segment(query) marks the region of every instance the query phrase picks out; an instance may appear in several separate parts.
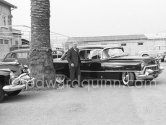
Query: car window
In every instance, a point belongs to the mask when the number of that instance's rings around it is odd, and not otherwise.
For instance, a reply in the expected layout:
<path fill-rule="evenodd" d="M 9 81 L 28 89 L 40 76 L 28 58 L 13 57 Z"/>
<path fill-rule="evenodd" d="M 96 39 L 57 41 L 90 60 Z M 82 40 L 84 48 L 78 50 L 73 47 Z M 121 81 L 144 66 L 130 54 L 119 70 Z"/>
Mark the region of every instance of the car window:
<path fill-rule="evenodd" d="M 17 58 L 28 58 L 28 53 L 26 52 L 19 52 L 21 53 L 17 53 Z"/>
<path fill-rule="evenodd" d="M 8 53 L 5 58 L 5 59 L 10 58 L 11 58 L 12 53 Z"/>
<path fill-rule="evenodd" d="M 17 58 L 17 57 L 16 53 L 9 53 L 8 55 L 7 53 L 6 59 L 11 58 Z"/>
<path fill-rule="evenodd" d="M 17 58 L 17 54 L 16 53 L 12 53 L 11 56 L 11 58 Z"/>
<path fill-rule="evenodd" d="M 89 59 L 88 57 L 89 51 L 90 50 L 82 50 L 79 52 L 80 58 L 80 59 L 84 60 Z"/>
<path fill-rule="evenodd" d="M 89 50 L 81 50 L 79 53 L 81 59 L 83 60 L 87 60 L 100 59 L 101 58 L 101 54 L 100 49 L 93 49 Z"/>
<path fill-rule="evenodd" d="M 109 49 L 105 49 L 102 54 L 103 58 L 104 59 L 116 56 L 120 56 L 125 55 L 125 54 L 122 49 L 116 48 L 112 48 L 114 49 L 107 48 Z"/>

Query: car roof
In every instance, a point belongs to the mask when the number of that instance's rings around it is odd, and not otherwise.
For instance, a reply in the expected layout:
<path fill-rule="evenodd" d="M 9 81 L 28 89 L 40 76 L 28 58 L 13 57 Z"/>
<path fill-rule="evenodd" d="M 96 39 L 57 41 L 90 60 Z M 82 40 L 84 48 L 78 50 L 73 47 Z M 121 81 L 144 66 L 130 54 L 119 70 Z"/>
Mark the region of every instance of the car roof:
<path fill-rule="evenodd" d="M 19 50 L 14 50 L 10 52 L 17 52 L 15 53 L 20 52 L 26 52 L 31 50 L 29 49 L 17 49 Z"/>
<path fill-rule="evenodd" d="M 19 49 L 11 51 L 12 52 L 17 52 L 15 53 L 20 52 L 26 52 L 31 50 L 28 48 L 26 49 Z M 56 50 L 52 50 L 53 52 L 56 51 L 64 51 L 62 49 L 58 49 Z"/>

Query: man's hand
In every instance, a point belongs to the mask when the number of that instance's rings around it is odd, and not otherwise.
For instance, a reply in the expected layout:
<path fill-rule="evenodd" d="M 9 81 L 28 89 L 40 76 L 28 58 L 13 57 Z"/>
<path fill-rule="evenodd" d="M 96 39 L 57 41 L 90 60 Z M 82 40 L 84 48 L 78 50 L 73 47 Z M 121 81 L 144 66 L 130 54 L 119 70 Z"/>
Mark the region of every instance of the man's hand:
<path fill-rule="evenodd" d="M 74 67 L 74 65 L 75 64 L 71 63 L 71 67 Z"/>

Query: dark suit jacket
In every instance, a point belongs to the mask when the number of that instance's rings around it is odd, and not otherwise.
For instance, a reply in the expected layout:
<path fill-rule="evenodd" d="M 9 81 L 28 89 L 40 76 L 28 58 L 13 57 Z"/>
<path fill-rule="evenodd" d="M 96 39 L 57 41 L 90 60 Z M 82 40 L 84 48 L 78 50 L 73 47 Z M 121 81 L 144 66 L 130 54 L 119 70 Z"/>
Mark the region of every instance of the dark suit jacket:
<path fill-rule="evenodd" d="M 80 66 L 81 62 L 79 54 L 79 50 L 77 48 L 75 52 L 74 48 L 72 48 L 68 50 L 67 55 L 67 59 L 69 63 L 69 67 L 71 68 L 71 63 L 75 64 L 74 65 L 74 67 L 76 67 Z"/>

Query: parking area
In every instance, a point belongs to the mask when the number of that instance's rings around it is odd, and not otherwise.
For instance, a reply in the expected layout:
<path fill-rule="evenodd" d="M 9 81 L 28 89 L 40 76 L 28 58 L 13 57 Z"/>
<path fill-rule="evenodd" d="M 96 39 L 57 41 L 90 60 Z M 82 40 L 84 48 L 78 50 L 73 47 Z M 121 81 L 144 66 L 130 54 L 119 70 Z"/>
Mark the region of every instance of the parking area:
<path fill-rule="evenodd" d="M 101 87 L 96 86 L 96 87 L 89 86 L 89 88 L 74 88 L 54 89 L 49 89 L 37 91 L 25 91 L 16 97 L 6 97 L 3 103 L 0 104 L 0 124 L 5 125 L 14 125 L 18 124 L 29 125 L 62 125 L 66 124 L 71 125 L 111 125 L 109 124 L 118 125 L 122 124 L 135 125 L 161 125 L 165 123 L 166 115 L 166 98 L 166 90 L 165 77 L 166 71 L 164 70 L 162 74 L 155 80 L 155 84 L 140 86 L 128 87 L 121 85 Z M 165 62 L 161 64 L 166 69 L 166 64 Z"/>

